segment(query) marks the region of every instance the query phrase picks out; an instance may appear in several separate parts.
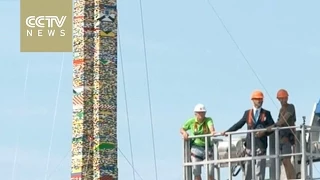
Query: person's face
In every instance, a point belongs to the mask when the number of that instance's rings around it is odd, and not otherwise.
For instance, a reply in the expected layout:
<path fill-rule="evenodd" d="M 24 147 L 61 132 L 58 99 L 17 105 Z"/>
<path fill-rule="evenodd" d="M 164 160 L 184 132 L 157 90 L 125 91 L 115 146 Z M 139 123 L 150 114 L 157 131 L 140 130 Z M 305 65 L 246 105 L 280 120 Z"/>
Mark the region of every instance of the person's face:
<path fill-rule="evenodd" d="M 206 112 L 195 112 L 195 115 L 198 121 L 201 121 L 205 118 Z"/>
<path fill-rule="evenodd" d="M 263 104 L 263 99 L 259 99 L 261 98 L 257 99 L 252 99 L 254 107 L 259 108 L 261 108 Z"/>
<path fill-rule="evenodd" d="M 278 98 L 279 101 L 282 106 L 287 104 L 288 98 Z"/>

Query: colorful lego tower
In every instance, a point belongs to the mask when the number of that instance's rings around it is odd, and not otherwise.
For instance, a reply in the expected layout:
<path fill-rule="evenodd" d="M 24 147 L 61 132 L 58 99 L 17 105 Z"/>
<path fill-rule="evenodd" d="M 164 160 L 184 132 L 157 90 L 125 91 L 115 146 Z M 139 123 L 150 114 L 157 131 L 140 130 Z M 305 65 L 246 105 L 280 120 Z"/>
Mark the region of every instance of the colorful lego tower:
<path fill-rule="evenodd" d="M 74 8 L 74 27 L 73 34 L 74 38 L 73 83 L 73 116 L 72 129 L 73 133 L 72 142 L 72 171 L 71 180 L 118 180 L 117 157 L 117 106 L 116 102 L 117 98 L 117 15 L 116 0 L 76 0 Z"/>

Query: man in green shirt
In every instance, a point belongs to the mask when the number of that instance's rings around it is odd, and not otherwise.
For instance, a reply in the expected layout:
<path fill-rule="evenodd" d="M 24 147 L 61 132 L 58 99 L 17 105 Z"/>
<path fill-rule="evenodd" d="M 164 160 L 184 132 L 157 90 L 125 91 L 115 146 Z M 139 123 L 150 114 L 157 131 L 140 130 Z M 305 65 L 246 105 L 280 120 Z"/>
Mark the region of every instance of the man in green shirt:
<path fill-rule="evenodd" d="M 195 117 L 188 119 L 180 130 L 181 135 L 183 136 L 184 140 L 188 140 L 189 133 L 187 132 L 188 130 L 191 136 L 209 134 L 214 135 L 215 131 L 215 129 L 213 123 L 212 118 L 208 117 L 206 117 L 206 109 L 204 105 L 202 104 L 197 104 L 194 109 Z M 201 137 L 203 138 L 199 138 L 191 139 L 191 160 L 192 162 L 196 162 L 203 161 L 205 158 L 205 138 Z M 201 165 L 197 165 L 193 167 L 194 180 L 201 180 Z M 213 174 L 214 172 L 214 166 L 213 164 L 209 164 L 209 180 L 214 180 Z M 210 142 L 208 149 L 208 160 L 213 160 L 212 154 L 213 149 Z"/>

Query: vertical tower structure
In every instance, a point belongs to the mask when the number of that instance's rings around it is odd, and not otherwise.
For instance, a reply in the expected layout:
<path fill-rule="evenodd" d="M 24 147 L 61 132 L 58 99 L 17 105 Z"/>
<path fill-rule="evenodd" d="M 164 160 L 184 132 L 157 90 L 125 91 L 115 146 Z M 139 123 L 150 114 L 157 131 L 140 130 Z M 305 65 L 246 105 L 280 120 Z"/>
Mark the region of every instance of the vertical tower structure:
<path fill-rule="evenodd" d="M 73 83 L 73 107 L 72 136 L 72 155 L 71 180 L 118 180 L 117 157 L 117 106 L 116 102 L 117 98 L 117 15 L 116 0 L 76 0 L 74 7 L 74 27 L 73 34 L 74 38 Z"/>

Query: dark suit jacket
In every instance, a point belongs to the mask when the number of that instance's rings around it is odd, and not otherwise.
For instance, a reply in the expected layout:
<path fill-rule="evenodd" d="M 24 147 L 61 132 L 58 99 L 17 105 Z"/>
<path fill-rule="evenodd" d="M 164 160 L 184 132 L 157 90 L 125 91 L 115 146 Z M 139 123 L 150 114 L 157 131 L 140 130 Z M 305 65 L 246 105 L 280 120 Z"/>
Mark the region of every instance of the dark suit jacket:
<path fill-rule="evenodd" d="M 259 121 L 256 122 L 256 124 L 253 120 L 253 124 L 251 127 L 247 122 L 248 120 L 250 109 L 245 111 L 243 117 L 236 123 L 230 128 L 225 132 L 230 132 L 239 130 L 240 129 L 247 123 L 247 127 L 248 130 L 253 129 L 261 129 L 266 128 L 274 124 L 274 121 L 271 115 L 270 111 L 266 110 L 262 108 L 260 112 L 260 114 L 261 116 L 261 113 L 265 113 L 264 120 L 263 118 L 262 120 L 260 115 Z M 267 136 L 271 135 L 274 132 L 267 133 L 266 131 L 265 136 L 259 138 L 255 137 L 255 145 L 256 149 L 259 148 L 262 150 L 266 150 L 268 146 Z M 247 149 L 251 149 L 251 133 L 248 133 L 246 139 L 246 147 Z M 250 114 L 253 118 L 253 111 L 252 109 L 252 114 Z"/>

